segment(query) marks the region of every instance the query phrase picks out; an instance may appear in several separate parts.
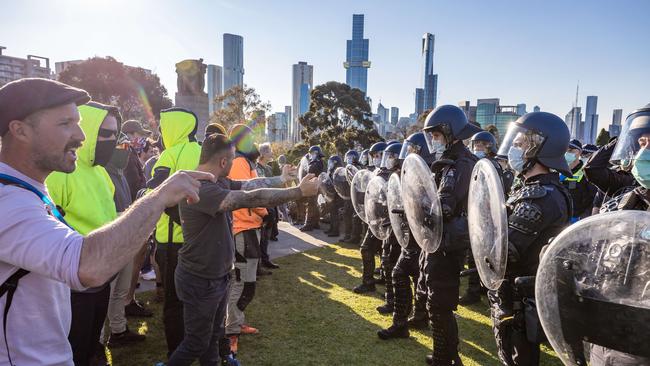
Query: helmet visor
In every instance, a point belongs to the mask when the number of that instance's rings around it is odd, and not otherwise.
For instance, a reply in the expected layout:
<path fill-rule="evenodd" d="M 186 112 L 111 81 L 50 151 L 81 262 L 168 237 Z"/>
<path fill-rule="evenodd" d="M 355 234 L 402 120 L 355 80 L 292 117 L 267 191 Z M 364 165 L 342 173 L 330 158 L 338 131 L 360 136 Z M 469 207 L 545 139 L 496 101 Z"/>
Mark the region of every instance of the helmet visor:
<path fill-rule="evenodd" d="M 650 134 L 650 115 L 640 115 L 632 115 L 627 118 L 623 126 L 615 148 L 609 161 L 614 165 L 618 165 L 625 169 L 630 168 L 633 164 L 636 155 L 640 148 L 640 143 L 645 141 Z"/>
<path fill-rule="evenodd" d="M 400 152 L 399 157 L 400 160 L 404 160 L 409 154 L 414 153 L 420 153 L 420 149 L 421 149 L 420 145 L 413 143 L 409 141 L 404 141 L 403 145 L 402 143 L 402 148 Z"/>
<path fill-rule="evenodd" d="M 382 155 L 382 158 L 380 167 L 382 168 L 391 170 L 395 168 L 398 157 L 398 154 L 394 152 L 384 151 Z"/>
<path fill-rule="evenodd" d="M 509 149 L 513 146 L 522 149 L 524 152 L 524 158 L 534 158 L 545 141 L 545 137 L 534 131 L 530 130 L 523 126 L 515 123 L 511 123 L 505 136 L 500 146 L 497 154 L 499 155 L 508 156 Z"/>

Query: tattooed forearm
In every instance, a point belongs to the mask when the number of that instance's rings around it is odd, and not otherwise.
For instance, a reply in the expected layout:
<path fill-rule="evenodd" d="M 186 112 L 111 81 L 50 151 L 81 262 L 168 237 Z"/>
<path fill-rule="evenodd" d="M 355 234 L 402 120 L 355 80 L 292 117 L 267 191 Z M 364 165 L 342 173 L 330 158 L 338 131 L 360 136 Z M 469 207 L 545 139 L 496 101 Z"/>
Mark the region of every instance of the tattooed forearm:
<path fill-rule="evenodd" d="M 284 181 L 281 175 L 274 177 L 264 177 L 256 178 L 245 181 L 242 182 L 242 190 L 246 191 L 250 191 L 261 188 L 280 188 L 284 187 Z"/>
<path fill-rule="evenodd" d="M 302 194 L 299 187 L 292 187 L 294 188 L 282 189 L 270 188 L 258 189 L 251 191 L 230 191 L 221 202 L 218 210 L 224 212 L 244 208 L 267 207 L 276 206 L 283 203 L 302 198 Z"/>

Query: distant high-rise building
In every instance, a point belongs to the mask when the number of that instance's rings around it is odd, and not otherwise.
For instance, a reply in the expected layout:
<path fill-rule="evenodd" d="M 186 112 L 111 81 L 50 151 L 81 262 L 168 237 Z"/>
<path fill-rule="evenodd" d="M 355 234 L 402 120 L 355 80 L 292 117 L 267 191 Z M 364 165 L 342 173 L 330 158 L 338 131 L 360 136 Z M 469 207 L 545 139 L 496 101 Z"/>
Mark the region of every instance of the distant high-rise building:
<path fill-rule="evenodd" d="M 244 65 L 243 56 L 243 36 L 225 33 L 223 36 L 223 91 L 226 92 L 231 88 L 237 86 L 243 86 Z"/>
<path fill-rule="evenodd" d="M 615 109 L 613 110 L 612 123 L 614 125 L 621 125 L 622 121 L 622 109 Z"/>
<path fill-rule="evenodd" d="M 584 127 L 582 135 L 583 137 L 581 141 L 584 143 L 594 143 L 596 139 L 598 132 L 598 123 L 597 104 L 598 96 L 588 96 L 587 99 L 585 111 L 585 116 Z"/>
<path fill-rule="evenodd" d="M 541 110 L 539 106 L 535 105 L 537 106 L 534 106 L 533 111 L 536 112 L 540 112 L 540 110 Z"/>
<path fill-rule="evenodd" d="M 621 131 L 622 113 L 622 109 L 614 109 L 613 111 L 612 122 L 609 126 L 609 129 L 608 127 L 610 137 L 614 137 L 619 136 Z"/>
<path fill-rule="evenodd" d="M 32 55 L 27 55 L 26 59 L 4 55 L 2 54 L 5 47 L 0 46 L 0 86 L 12 81 L 27 77 L 50 78 L 52 77 L 48 58 Z"/>
<path fill-rule="evenodd" d="M 494 118 L 495 122 L 494 124 L 498 131 L 498 136 L 495 136 L 499 139 L 504 137 L 511 122 L 515 121 L 521 116 L 518 112 L 519 110 L 519 106 L 498 106 L 497 111 Z"/>
<path fill-rule="evenodd" d="M 579 138 L 580 134 L 580 127 L 582 116 L 581 107 L 574 107 L 565 115 L 565 122 L 570 131 L 570 135 L 572 139 Z"/>
<path fill-rule="evenodd" d="M 420 115 L 425 111 L 424 104 L 424 89 L 422 88 L 416 88 L 415 91 L 415 114 L 419 116 Z"/>
<path fill-rule="evenodd" d="M 488 99 L 477 99 L 476 116 L 476 121 L 484 130 L 487 126 L 496 124 L 496 115 L 500 101 L 499 98 L 492 98 Z"/>
<path fill-rule="evenodd" d="M 352 40 L 347 40 L 346 53 L 346 61 L 343 63 L 346 70 L 346 84 L 353 88 L 357 88 L 367 94 L 367 74 L 371 64 L 368 59 L 369 47 L 369 40 L 364 38 L 364 14 L 354 14 L 353 19 Z"/>
<path fill-rule="evenodd" d="M 389 120 L 389 110 L 383 106 L 381 102 L 379 102 L 377 109 L 377 114 L 379 115 L 381 124 L 382 123 L 387 123 Z"/>
<path fill-rule="evenodd" d="M 397 107 L 391 107 L 391 114 L 390 121 L 392 125 L 397 125 L 397 124 L 399 120 L 399 108 Z"/>
<path fill-rule="evenodd" d="M 207 83 L 209 106 L 209 115 L 211 115 L 216 111 L 222 107 L 219 104 L 215 102 L 215 98 L 223 95 L 222 84 L 223 86 L 222 77 L 222 67 L 217 65 L 207 65 Z"/>
<path fill-rule="evenodd" d="M 288 120 L 286 112 L 277 112 L 270 116 L 266 125 L 266 130 L 267 140 L 270 142 L 279 142 L 286 141 L 288 137 Z"/>
<path fill-rule="evenodd" d="M 289 136 L 292 142 L 297 142 L 301 139 L 300 134 L 302 128 L 297 119 L 308 110 L 310 99 L 310 93 L 313 86 L 313 66 L 308 64 L 305 62 L 300 62 L 292 66 L 292 109 L 293 113 L 289 131 Z"/>
<path fill-rule="evenodd" d="M 423 82 L 424 96 L 423 94 L 424 104 L 423 106 L 424 110 L 430 110 L 435 108 L 437 103 L 437 87 L 438 75 L 433 72 L 434 59 L 435 36 L 430 33 L 424 33 L 422 40 L 423 73 L 424 78 Z"/>
<path fill-rule="evenodd" d="M 516 105 L 517 109 L 516 113 L 521 116 L 522 116 L 527 113 L 526 109 L 526 105 L 525 103 L 521 103 Z"/>

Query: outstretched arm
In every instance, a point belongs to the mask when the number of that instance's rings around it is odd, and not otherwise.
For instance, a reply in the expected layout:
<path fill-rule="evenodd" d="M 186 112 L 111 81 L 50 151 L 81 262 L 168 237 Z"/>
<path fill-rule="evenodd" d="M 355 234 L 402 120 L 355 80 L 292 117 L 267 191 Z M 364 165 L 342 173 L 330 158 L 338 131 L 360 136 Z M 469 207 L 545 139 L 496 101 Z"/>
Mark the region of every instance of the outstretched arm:
<path fill-rule="evenodd" d="M 301 199 L 303 195 L 299 187 L 295 187 L 286 189 L 270 188 L 263 188 L 250 191 L 239 190 L 229 191 L 228 193 L 220 203 L 218 207 L 218 211 L 223 212 L 231 211 L 242 208 L 271 207 L 294 200 Z"/>
<path fill-rule="evenodd" d="M 297 169 L 295 167 L 288 165 L 284 165 L 282 168 L 282 173 L 280 176 L 272 177 L 266 177 L 256 178 L 245 181 L 243 181 L 241 189 L 245 191 L 250 191 L 261 188 L 282 188 L 288 183 L 295 178 Z"/>

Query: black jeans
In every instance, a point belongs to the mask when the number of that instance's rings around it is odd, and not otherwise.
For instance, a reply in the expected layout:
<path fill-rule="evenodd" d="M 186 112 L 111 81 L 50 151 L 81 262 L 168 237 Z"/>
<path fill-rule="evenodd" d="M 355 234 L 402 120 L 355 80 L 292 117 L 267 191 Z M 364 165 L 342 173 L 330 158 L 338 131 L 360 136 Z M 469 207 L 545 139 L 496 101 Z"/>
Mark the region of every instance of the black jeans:
<path fill-rule="evenodd" d="M 72 348 L 73 354 L 73 358 L 75 366 L 81 366 L 90 365 L 90 362 L 97 352 L 100 335 L 107 313 L 110 294 L 110 285 L 106 285 L 104 288 L 97 292 L 91 293 L 82 293 L 72 292 L 71 296 L 72 318 L 70 332 L 68 338 Z"/>
<path fill-rule="evenodd" d="M 260 235 L 260 247 L 261 251 L 260 258 L 263 262 L 269 261 L 268 247 L 270 239 L 275 237 L 278 235 L 277 230 L 277 224 L 278 216 L 276 208 L 267 208 L 268 215 L 264 219 Z M 274 227 L 276 232 L 274 234 Z"/>
<path fill-rule="evenodd" d="M 185 337 L 169 359 L 168 366 L 185 365 L 191 365 L 197 358 L 202 366 L 219 364 L 219 340 L 224 337 L 224 326 L 228 296 L 228 288 L 230 280 L 230 274 L 218 279 L 207 279 L 196 276 L 177 266 L 175 273 L 175 282 L 179 297 L 183 303 L 183 308 L 185 331 Z"/>
<path fill-rule="evenodd" d="M 175 285 L 174 275 L 178 259 L 178 252 L 182 245 L 178 243 L 157 243 L 156 260 L 159 266 L 161 274 L 164 291 L 163 314 L 163 321 L 169 357 L 183 340 L 184 329 L 183 320 L 183 304 L 178 298 Z"/>

